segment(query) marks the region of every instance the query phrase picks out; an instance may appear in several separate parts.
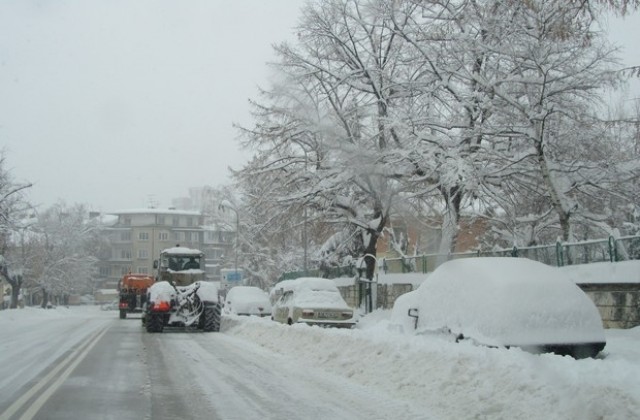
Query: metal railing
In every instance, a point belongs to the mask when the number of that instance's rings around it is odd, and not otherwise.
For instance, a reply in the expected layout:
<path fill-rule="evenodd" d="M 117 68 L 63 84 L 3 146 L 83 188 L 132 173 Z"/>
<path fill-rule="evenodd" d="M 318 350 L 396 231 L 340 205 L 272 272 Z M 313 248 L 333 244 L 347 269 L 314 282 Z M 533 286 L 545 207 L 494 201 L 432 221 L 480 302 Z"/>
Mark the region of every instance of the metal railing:
<path fill-rule="evenodd" d="M 443 254 L 426 254 L 418 256 L 380 259 L 378 268 L 386 273 L 432 272 L 441 264 L 451 259 L 482 257 L 521 257 L 530 259 L 554 266 L 561 266 L 599 262 L 614 262 L 628 260 L 640 260 L 640 236 L 628 236 L 616 238 L 610 236 L 609 238 L 568 243 L 556 242 L 555 244 L 526 247 L 516 247 L 483 251 Z M 278 280 L 293 279 L 304 276 L 324 277 L 333 278 L 346 276 L 351 277 L 356 275 L 355 266 L 346 266 L 344 267 L 333 267 L 321 270 L 317 269 L 285 273 Z"/>
<path fill-rule="evenodd" d="M 486 257 L 521 257 L 530 259 L 554 266 L 561 266 L 599 262 L 614 262 L 628 260 L 640 260 L 640 236 L 629 236 L 617 238 L 611 236 L 606 239 L 583 241 L 572 243 L 555 242 L 556 244 L 527 247 L 515 247 L 508 249 L 499 249 L 495 250 L 445 254 L 428 254 L 412 257 L 388 258 L 384 259 L 383 267 L 387 267 L 386 273 L 395 273 L 418 272 L 426 273 L 432 271 L 445 261 L 461 258 Z"/>

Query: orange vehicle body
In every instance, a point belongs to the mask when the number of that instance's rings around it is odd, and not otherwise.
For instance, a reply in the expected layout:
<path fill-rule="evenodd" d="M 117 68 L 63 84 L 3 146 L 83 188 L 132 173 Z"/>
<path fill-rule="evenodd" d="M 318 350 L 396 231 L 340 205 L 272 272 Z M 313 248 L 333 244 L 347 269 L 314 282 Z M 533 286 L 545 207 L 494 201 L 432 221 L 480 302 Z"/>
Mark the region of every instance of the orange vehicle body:
<path fill-rule="evenodd" d="M 146 302 L 147 290 L 155 281 L 154 276 L 143 274 L 134 274 L 130 273 L 124 275 L 118 284 L 119 296 L 119 306 L 120 318 L 122 319 L 126 318 L 127 313 L 131 313 L 142 312 L 144 303 Z"/>

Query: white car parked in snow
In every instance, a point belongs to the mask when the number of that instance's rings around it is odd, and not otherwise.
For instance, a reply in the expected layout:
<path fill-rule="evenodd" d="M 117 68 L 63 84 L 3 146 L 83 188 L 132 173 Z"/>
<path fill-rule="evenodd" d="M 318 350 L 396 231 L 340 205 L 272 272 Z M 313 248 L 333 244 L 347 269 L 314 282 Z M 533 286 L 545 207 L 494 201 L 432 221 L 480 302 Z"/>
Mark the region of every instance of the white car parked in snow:
<path fill-rule="evenodd" d="M 224 301 L 223 314 L 228 315 L 241 315 L 267 317 L 271 316 L 272 306 L 269 300 L 269 294 L 263 290 L 257 287 L 247 286 L 235 286 L 228 291 Z"/>
<path fill-rule="evenodd" d="M 272 307 L 280 298 L 285 292 L 292 289 L 296 285 L 296 280 L 283 280 L 275 284 L 271 289 L 269 293 L 269 297 Z"/>
<path fill-rule="evenodd" d="M 351 328 L 355 325 L 354 312 L 345 302 L 333 280 L 321 278 L 300 278 L 288 284 L 283 293 L 274 306 L 272 319 L 279 322 L 288 324 L 303 323 L 328 327 Z"/>
<path fill-rule="evenodd" d="M 393 307 L 391 324 L 393 328 L 417 334 L 443 334 L 455 340 L 469 339 L 482 345 L 505 347 L 519 347 L 532 352 L 552 352 L 577 358 L 594 357 L 605 347 L 606 341 L 599 311 L 589 297 L 574 283 L 568 280 L 559 269 L 525 258 L 472 258 L 449 261 L 439 267 L 414 291 L 401 296 L 396 301 Z"/>

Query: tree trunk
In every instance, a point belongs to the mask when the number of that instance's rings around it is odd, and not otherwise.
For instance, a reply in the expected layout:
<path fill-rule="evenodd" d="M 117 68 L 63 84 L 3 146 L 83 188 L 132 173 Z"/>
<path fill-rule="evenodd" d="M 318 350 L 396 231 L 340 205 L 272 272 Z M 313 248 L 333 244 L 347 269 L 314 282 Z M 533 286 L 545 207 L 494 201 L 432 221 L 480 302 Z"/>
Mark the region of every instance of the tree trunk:
<path fill-rule="evenodd" d="M 442 228 L 442 235 L 439 252 L 438 264 L 445 262 L 448 258 L 448 254 L 455 252 L 457 240 L 460 215 L 460 210 L 462 199 L 462 194 L 460 187 L 456 186 L 448 189 L 441 188 L 441 192 L 445 199 L 447 205 L 445 214 L 443 215 Z"/>
<path fill-rule="evenodd" d="M 548 193 L 551 204 L 558 217 L 559 222 L 562 234 L 563 241 L 568 241 L 572 239 L 571 228 L 571 209 L 565 208 L 564 201 L 556 187 L 547 163 L 543 145 L 540 138 L 535 145 L 537 159 L 545 187 Z"/>
<path fill-rule="evenodd" d="M 13 283 L 12 285 L 11 298 L 10 309 L 15 309 L 18 307 L 18 303 L 20 292 L 20 284 L 14 285 Z"/>
<path fill-rule="evenodd" d="M 365 277 L 369 280 L 373 279 L 374 274 L 376 266 L 376 261 L 377 243 L 378 235 L 372 235 L 364 251 L 365 255 L 364 259 L 365 263 Z M 373 256 L 374 258 L 368 257 Z"/>
<path fill-rule="evenodd" d="M 47 291 L 43 289 L 42 290 L 42 299 L 41 306 L 42 308 L 46 308 L 48 303 L 49 295 Z"/>
<path fill-rule="evenodd" d="M 5 275 L 6 280 L 10 284 L 12 289 L 11 296 L 10 309 L 16 309 L 18 306 L 18 300 L 20 295 L 20 291 L 23 279 L 21 275 L 15 275 L 11 276 Z"/>

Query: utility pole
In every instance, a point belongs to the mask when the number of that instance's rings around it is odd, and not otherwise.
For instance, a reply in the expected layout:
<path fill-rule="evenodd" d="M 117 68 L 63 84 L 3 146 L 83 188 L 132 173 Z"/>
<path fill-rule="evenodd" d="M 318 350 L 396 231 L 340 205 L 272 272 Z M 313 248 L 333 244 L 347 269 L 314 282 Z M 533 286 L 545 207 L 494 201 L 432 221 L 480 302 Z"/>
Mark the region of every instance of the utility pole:
<path fill-rule="evenodd" d="M 307 275 L 308 266 L 307 259 L 308 261 L 307 248 L 307 208 L 305 204 L 304 213 L 303 235 L 303 248 L 304 252 L 303 261 L 303 268 L 305 276 Z"/>

